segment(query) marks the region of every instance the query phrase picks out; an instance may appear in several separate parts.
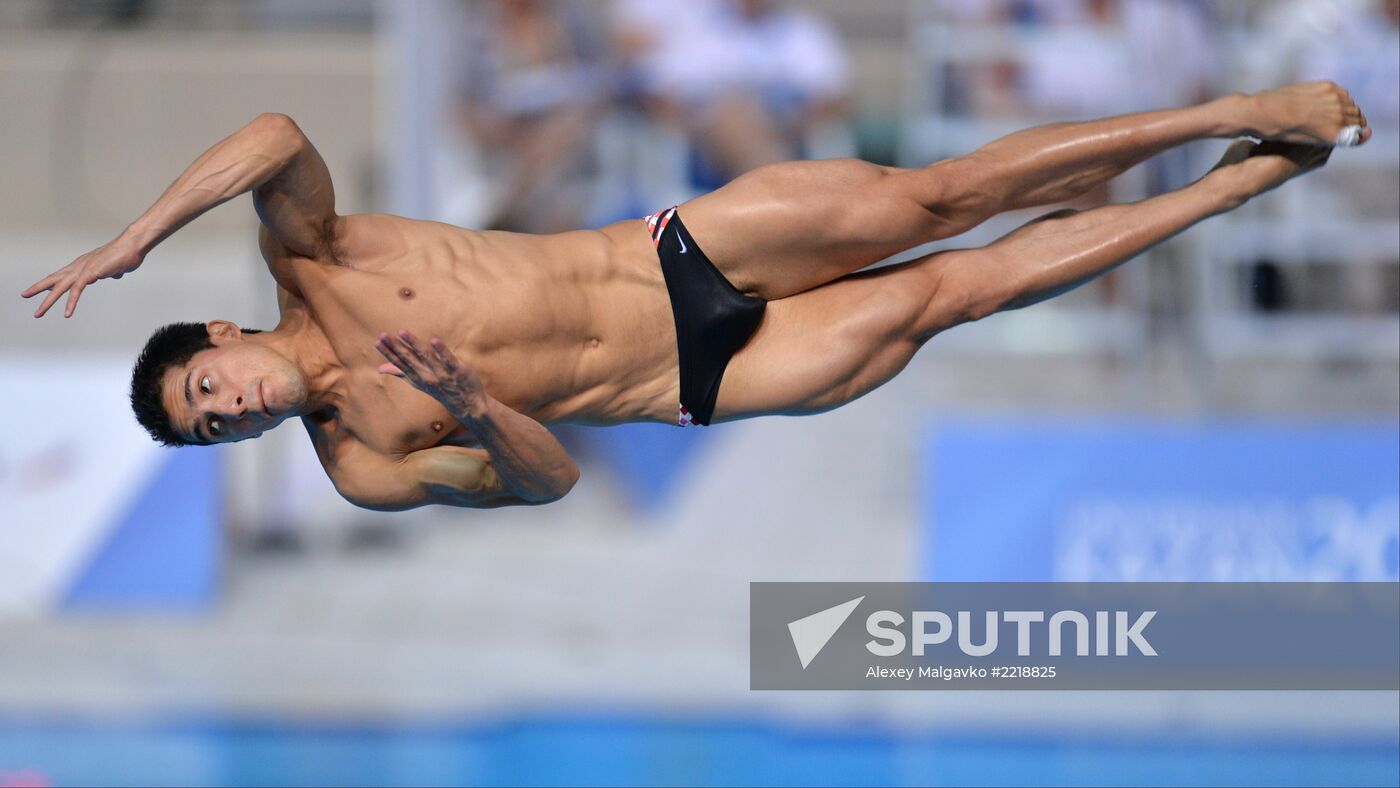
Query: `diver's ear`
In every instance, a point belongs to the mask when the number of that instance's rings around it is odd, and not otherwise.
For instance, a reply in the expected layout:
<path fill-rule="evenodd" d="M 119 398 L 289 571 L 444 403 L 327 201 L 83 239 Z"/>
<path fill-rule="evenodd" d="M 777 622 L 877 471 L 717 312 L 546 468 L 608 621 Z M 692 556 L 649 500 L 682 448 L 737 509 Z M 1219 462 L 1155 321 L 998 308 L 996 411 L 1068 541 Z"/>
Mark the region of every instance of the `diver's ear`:
<path fill-rule="evenodd" d="M 224 320 L 213 320 L 206 324 L 207 330 L 211 339 L 217 344 L 221 341 L 235 341 L 241 339 L 242 335 L 241 329 L 235 324 L 230 321 Z"/>

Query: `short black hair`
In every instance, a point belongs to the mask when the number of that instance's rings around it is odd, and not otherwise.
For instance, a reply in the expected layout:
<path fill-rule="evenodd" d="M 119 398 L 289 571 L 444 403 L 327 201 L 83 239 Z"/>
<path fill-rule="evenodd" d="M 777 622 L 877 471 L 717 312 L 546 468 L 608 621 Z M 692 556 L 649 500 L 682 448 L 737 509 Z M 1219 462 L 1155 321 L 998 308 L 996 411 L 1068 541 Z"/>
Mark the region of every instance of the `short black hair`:
<path fill-rule="evenodd" d="M 214 347 L 205 323 L 175 322 L 158 328 L 148 340 L 135 363 L 130 385 L 130 401 L 137 420 L 158 443 L 168 447 L 192 445 L 211 445 L 206 442 L 189 440 L 176 432 L 163 402 L 163 378 L 170 368 L 185 364 L 200 351 Z M 245 334 L 258 333 L 257 329 L 242 329 Z"/>

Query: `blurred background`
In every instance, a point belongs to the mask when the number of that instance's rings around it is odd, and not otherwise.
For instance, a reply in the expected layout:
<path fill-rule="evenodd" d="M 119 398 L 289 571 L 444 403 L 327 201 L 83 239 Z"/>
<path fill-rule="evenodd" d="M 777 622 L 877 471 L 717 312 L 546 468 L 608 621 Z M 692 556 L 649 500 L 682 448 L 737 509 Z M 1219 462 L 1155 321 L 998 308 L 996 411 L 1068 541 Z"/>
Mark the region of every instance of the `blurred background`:
<path fill-rule="evenodd" d="M 12 299 L 0 326 L 0 787 L 82 784 L 1395 784 L 1400 781 L 1400 700 L 1394 692 L 1047 692 L 759 693 L 748 690 L 748 582 L 758 580 L 1398 580 L 1400 572 L 1400 2 L 1356 0 L 932 0 L 917 2 L 296 0 L 5 0 L 0 8 L 0 283 Z M 806 419 L 771 418 L 690 431 L 655 425 L 558 430 L 584 472 L 566 499 L 545 508 L 368 513 L 340 501 L 296 426 L 230 448 L 159 450 L 136 426 L 124 397 L 131 361 L 150 332 L 165 321 L 222 318 L 265 329 L 276 323 L 274 287 L 256 250 L 256 218 L 246 197 L 210 213 L 165 243 L 136 275 L 90 289 L 74 319 L 33 320 L 21 289 L 120 232 L 204 149 L 266 110 L 291 114 L 327 159 L 342 213 L 385 211 L 473 227 L 548 232 L 644 216 L 773 160 L 851 156 L 911 167 L 958 155 L 1019 127 L 1175 105 L 1319 77 L 1347 86 L 1376 130 L 1370 145 L 1336 153 L 1325 170 L 1200 226 L 1075 294 L 941 335 L 892 383 L 842 410 Z M 1225 146 L 1203 141 L 1134 169 L 1082 204 L 1140 199 L 1198 178 Z M 982 245 L 1030 217 L 1004 216 L 947 245 Z"/>

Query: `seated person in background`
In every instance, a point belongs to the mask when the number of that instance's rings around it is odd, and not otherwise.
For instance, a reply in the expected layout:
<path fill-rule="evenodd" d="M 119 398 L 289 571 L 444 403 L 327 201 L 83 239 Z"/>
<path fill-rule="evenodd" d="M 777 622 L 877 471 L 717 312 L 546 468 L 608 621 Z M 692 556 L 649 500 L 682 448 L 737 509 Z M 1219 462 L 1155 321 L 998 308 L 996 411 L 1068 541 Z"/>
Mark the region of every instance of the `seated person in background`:
<path fill-rule="evenodd" d="M 849 75 L 845 51 L 834 28 L 816 15 L 774 0 L 618 0 L 615 9 L 619 55 L 631 68 L 650 110 L 658 119 L 681 126 L 704 159 L 702 186 L 716 186 L 759 166 L 802 157 L 802 139 L 815 126 L 842 118 Z"/>
<path fill-rule="evenodd" d="M 491 180 L 499 185 L 492 215 L 482 223 L 488 228 L 533 232 L 554 232 L 577 227 L 587 198 L 574 183 L 588 166 L 592 134 L 607 94 L 601 60 L 590 50 L 587 32 L 568 6 L 541 0 L 501 0 L 468 5 L 459 81 L 461 127 L 478 144 Z"/>

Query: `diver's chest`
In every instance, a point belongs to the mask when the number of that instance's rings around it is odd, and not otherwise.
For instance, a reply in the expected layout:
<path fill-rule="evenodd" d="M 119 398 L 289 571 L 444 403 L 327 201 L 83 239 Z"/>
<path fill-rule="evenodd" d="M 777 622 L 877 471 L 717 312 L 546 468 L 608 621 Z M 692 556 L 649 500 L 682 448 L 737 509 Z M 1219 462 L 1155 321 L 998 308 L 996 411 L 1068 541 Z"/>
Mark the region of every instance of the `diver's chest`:
<path fill-rule="evenodd" d="M 444 443 L 470 444 L 463 427 L 440 402 L 417 389 L 405 380 L 375 372 L 384 379 L 355 386 L 342 401 L 339 410 L 339 422 L 368 447 L 382 454 L 393 455 L 419 450 Z"/>

